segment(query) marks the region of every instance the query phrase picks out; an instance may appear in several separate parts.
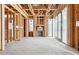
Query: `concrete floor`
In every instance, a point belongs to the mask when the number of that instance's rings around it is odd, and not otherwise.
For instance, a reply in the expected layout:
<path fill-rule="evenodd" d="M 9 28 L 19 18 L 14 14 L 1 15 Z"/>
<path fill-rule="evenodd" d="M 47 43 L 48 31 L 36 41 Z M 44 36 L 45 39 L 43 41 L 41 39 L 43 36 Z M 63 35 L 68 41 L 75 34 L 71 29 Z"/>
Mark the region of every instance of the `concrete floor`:
<path fill-rule="evenodd" d="M 27 37 L 27 38 L 23 38 L 19 41 L 16 41 L 6 44 L 6 46 L 5 50 L 1 52 L 0 50 L 0 54 L 3 55 L 75 55 L 76 54 L 77 56 L 78 52 L 64 44 L 60 42 L 53 38 L 43 37 L 32 37 L 34 38 L 30 37 L 31 38 Z"/>

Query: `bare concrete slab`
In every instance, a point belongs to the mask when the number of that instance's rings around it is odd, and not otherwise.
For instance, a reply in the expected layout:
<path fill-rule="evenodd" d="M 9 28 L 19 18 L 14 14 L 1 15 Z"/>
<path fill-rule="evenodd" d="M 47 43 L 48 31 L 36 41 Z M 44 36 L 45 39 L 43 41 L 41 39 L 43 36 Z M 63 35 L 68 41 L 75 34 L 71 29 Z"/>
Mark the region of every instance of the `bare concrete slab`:
<path fill-rule="evenodd" d="M 70 47 L 62 43 L 51 37 L 25 37 L 24 39 L 23 37 L 20 41 L 16 41 L 6 44 L 6 46 L 5 50 L 0 52 L 1 55 L 78 55 L 79 54 L 78 51 L 76 51 Z"/>

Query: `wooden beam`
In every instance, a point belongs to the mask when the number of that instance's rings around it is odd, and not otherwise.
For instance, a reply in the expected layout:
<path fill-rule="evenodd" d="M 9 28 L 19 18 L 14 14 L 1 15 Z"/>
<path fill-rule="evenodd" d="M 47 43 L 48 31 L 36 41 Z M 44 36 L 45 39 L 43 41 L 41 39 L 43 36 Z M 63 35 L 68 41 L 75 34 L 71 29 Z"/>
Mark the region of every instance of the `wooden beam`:
<path fill-rule="evenodd" d="M 22 8 L 20 4 L 17 5 L 21 8 L 21 11 L 22 9 L 24 13 L 28 15 L 28 13 Z"/>
<path fill-rule="evenodd" d="M 32 9 L 35 10 L 49 10 L 47 9 Z M 49 9 L 52 10 L 57 10 L 55 9 Z M 23 9 L 26 10 L 30 10 L 28 9 Z"/>
<path fill-rule="evenodd" d="M 13 13 L 15 13 L 13 10 L 8 7 L 9 6 L 4 5 L 4 7 Z"/>
<path fill-rule="evenodd" d="M 54 11 L 53 14 L 54 17 L 58 15 L 58 13 L 59 13 L 63 10 L 66 5 L 62 4 L 60 4 L 57 9 L 57 10 Z"/>
<path fill-rule="evenodd" d="M 31 4 L 28 4 L 29 9 L 32 14 L 35 15 L 35 13 L 34 12 Z"/>
<path fill-rule="evenodd" d="M 27 14 L 16 4 L 17 5 L 11 4 L 12 8 L 13 7 L 20 13 L 26 18 L 27 18 Z"/>
<path fill-rule="evenodd" d="M 50 10 L 50 9 L 52 5 L 51 3 L 50 5 L 49 3 L 48 8 L 46 15 L 47 15 Z"/>
<path fill-rule="evenodd" d="M 37 16 L 52 16 L 50 15 L 34 15 Z M 35 16 L 33 15 L 27 15 L 30 16 Z"/>

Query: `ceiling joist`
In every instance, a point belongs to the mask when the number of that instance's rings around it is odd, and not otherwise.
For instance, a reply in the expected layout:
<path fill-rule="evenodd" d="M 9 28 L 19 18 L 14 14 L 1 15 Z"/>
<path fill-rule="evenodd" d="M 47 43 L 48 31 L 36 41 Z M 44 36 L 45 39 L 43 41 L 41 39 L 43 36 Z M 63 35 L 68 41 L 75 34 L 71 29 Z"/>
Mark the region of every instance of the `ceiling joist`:
<path fill-rule="evenodd" d="M 17 5 L 22 9 L 24 13 L 28 15 L 26 11 L 22 8 L 20 4 Z"/>
<path fill-rule="evenodd" d="M 16 4 L 12 4 L 10 5 L 14 8 L 26 18 L 27 18 L 28 15 L 25 13 L 24 12 L 17 4 L 15 5 Z"/>
<path fill-rule="evenodd" d="M 10 12 L 11 11 L 13 13 L 15 13 L 13 10 L 8 7 L 9 6 L 4 5 L 4 6 L 7 10 L 8 8 Z"/>
<path fill-rule="evenodd" d="M 31 4 L 28 4 L 29 9 L 32 14 L 35 15 L 34 11 Z"/>
<path fill-rule="evenodd" d="M 49 3 L 48 8 L 46 15 L 49 13 L 51 8 L 52 4 L 50 4 Z"/>
<path fill-rule="evenodd" d="M 17 12 L 18 12 L 23 15 L 23 16 L 27 18 L 29 15 L 35 16 L 38 15 L 44 15 L 47 16 L 45 15 L 50 16 L 48 15 L 52 16 L 53 16 L 54 12 L 58 9 L 59 5 L 60 4 L 36 4 L 38 5 L 30 4 L 10 4 L 13 8 L 17 10 Z"/>

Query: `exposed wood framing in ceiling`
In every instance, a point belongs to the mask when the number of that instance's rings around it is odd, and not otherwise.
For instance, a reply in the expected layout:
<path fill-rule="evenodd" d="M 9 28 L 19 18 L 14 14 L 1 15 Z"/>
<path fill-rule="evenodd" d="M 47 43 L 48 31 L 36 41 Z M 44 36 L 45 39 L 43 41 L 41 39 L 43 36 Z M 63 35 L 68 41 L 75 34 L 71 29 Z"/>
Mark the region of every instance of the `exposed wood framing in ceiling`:
<path fill-rule="evenodd" d="M 26 18 L 27 18 L 27 14 L 17 5 L 13 4 L 10 5 L 13 7 L 20 13 Z"/>
<path fill-rule="evenodd" d="M 52 5 L 50 4 L 49 3 L 48 8 L 46 14 L 46 16 L 49 12 Z"/>
<path fill-rule="evenodd" d="M 10 10 L 10 11 L 14 13 L 14 11 L 7 6 L 5 5 L 4 4 L 5 8 L 6 8 Z"/>
<path fill-rule="evenodd" d="M 15 11 L 20 13 L 25 17 L 27 18 L 29 16 L 53 16 L 53 15 L 56 11 L 60 5 L 61 4 L 6 4 L 6 6 L 5 7 L 8 8 L 7 6 L 8 6 L 14 10 L 13 13 Z"/>
<path fill-rule="evenodd" d="M 20 4 L 17 5 L 22 9 L 24 13 L 28 15 L 24 9 L 22 8 Z"/>
<path fill-rule="evenodd" d="M 35 15 L 35 13 L 34 12 L 31 4 L 28 4 L 28 5 L 30 11 L 33 15 L 34 17 Z"/>

